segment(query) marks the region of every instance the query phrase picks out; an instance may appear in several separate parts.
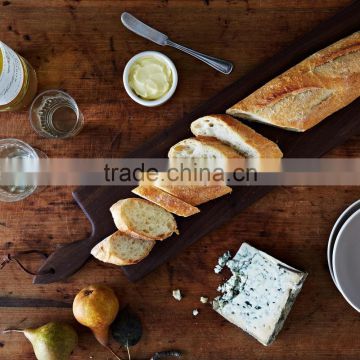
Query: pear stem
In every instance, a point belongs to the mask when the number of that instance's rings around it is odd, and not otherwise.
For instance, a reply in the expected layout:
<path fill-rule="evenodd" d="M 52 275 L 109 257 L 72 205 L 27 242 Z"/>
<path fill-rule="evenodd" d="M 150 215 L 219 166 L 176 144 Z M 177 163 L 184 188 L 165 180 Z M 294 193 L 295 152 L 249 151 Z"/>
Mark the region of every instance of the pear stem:
<path fill-rule="evenodd" d="M 114 357 L 118 360 L 124 360 L 118 356 L 110 347 L 111 346 L 105 346 L 107 350 L 108 349 Z"/>
<path fill-rule="evenodd" d="M 131 360 L 131 356 L 129 346 L 127 345 L 126 347 L 128 355 L 128 360 Z"/>
<path fill-rule="evenodd" d="M 6 329 L 2 332 L 3 334 L 15 332 L 21 333 L 24 333 L 24 330 L 18 329 Z"/>

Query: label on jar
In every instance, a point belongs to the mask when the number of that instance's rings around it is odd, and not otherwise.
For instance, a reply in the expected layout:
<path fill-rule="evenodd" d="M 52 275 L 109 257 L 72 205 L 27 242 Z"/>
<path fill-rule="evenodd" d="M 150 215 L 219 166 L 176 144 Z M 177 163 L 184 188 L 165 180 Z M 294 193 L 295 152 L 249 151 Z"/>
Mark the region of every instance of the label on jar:
<path fill-rule="evenodd" d="M 21 90 L 23 85 L 24 79 L 24 70 L 21 61 L 19 57 L 14 51 L 4 44 L 5 43 L 0 42 L 0 55 L 2 58 L 2 67 L 0 75 L 0 106 L 6 105 L 10 103 L 17 97 Z"/>

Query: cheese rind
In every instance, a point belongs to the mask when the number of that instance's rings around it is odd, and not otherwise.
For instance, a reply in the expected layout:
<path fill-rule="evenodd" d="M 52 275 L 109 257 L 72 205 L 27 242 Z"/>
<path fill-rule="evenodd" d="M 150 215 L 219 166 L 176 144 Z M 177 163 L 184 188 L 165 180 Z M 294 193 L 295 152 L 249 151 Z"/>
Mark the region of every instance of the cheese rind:
<path fill-rule="evenodd" d="M 271 344 L 281 330 L 295 300 L 301 289 L 306 278 L 307 274 L 297 270 L 279 261 L 267 254 L 252 247 L 248 243 L 243 243 L 235 257 L 227 262 L 227 266 L 233 274 L 230 279 L 218 288 L 222 295 L 213 300 L 213 307 L 219 314 L 251 335 L 266 346 Z"/>

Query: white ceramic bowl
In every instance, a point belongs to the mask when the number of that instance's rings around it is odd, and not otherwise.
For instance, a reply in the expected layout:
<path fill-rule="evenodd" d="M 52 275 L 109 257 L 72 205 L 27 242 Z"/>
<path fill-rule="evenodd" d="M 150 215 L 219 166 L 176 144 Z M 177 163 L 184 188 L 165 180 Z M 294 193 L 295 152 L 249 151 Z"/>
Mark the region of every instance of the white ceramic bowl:
<path fill-rule="evenodd" d="M 359 279 L 360 269 L 360 240 L 359 236 L 360 232 L 360 210 L 358 210 L 349 217 L 341 229 L 336 239 L 333 251 L 333 265 L 334 275 L 338 288 L 344 297 L 353 308 L 360 312 L 360 283 Z"/>
<path fill-rule="evenodd" d="M 178 74 L 175 66 L 171 59 L 165 55 L 159 52 L 155 51 L 146 51 L 137 54 L 130 59 L 126 65 L 123 74 L 123 81 L 125 89 L 128 95 L 136 102 L 144 106 L 151 107 L 158 106 L 164 103 L 170 99 L 174 93 L 177 87 L 178 81 Z M 168 92 L 160 98 L 156 100 L 146 100 L 138 96 L 132 89 L 129 84 L 129 73 L 132 65 L 140 58 L 145 56 L 151 56 L 159 58 L 162 60 L 168 65 L 172 72 L 172 85 Z"/>

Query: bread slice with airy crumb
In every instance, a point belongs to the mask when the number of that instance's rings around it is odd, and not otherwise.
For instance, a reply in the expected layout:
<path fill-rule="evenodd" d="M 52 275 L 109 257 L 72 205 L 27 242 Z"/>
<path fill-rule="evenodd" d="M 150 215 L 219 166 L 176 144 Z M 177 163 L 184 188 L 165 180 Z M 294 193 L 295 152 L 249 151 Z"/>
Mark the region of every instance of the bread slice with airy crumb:
<path fill-rule="evenodd" d="M 210 137 L 198 136 L 200 137 L 186 139 L 179 142 L 170 148 L 168 155 L 169 158 L 193 158 L 216 159 L 233 159 L 244 158 L 239 153 L 229 146 L 224 144 L 220 141 L 214 137 Z"/>
<path fill-rule="evenodd" d="M 162 182 L 164 183 L 157 183 L 156 186 L 167 192 L 172 195 L 180 199 L 193 206 L 197 206 L 207 202 L 223 196 L 232 192 L 231 188 L 225 185 L 208 185 L 210 186 L 202 185 L 175 185 L 168 183 Z"/>
<path fill-rule="evenodd" d="M 163 240 L 169 237 L 174 233 L 178 233 L 177 226 L 174 216 L 163 208 L 144 199 L 132 198 L 128 198 L 119 201 L 111 206 L 110 210 L 117 228 L 129 235 L 146 240 Z"/>
<path fill-rule="evenodd" d="M 91 254 L 97 259 L 103 262 L 120 266 L 131 265 L 135 264 L 139 262 L 149 255 L 156 242 L 154 241 L 145 240 L 132 237 L 120 231 L 118 231 L 106 238 L 98 244 L 91 250 Z"/>
<path fill-rule="evenodd" d="M 132 190 L 133 193 L 160 206 L 166 210 L 176 215 L 183 217 L 188 217 L 197 213 L 199 213 L 199 209 L 172 195 L 154 186 L 148 185 L 141 185 L 136 188 Z"/>
<path fill-rule="evenodd" d="M 245 155 L 246 158 L 262 158 L 275 159 L 282 158 L 283 154 L 277 145 L 272 141 L 268 139 L 229 115 L 220 114 L 205 116 L 194 121 L 191 125 L 191 131 L 196 136 L 202 136 L 215 137 L 222 142 L 230 146 L 238 152 Z"/>

